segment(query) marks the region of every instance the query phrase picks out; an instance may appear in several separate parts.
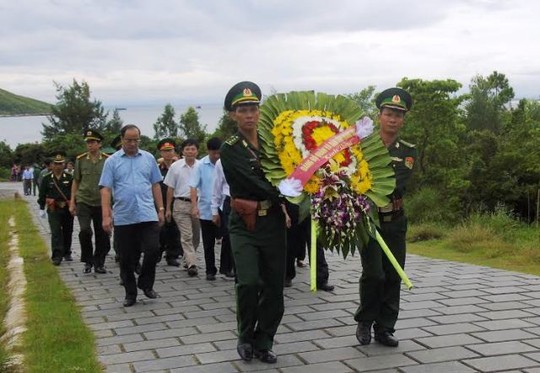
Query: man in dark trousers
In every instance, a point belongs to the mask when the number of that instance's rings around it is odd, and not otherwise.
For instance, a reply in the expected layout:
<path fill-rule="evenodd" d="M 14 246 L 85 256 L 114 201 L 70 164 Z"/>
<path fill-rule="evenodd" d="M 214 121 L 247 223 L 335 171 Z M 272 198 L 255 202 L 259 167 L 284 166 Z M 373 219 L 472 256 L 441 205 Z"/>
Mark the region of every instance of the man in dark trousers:
<path fill-rule="evenodd" d="M 225 98 L 225 108 L 238 127 L 238 132 L 225 141 L 221 149 L 221 160 L 225 176 L 230 188 L 232 210 L 230 216 L 229 229 L 232 250 L 237 272 L 236 295 L 237 306 L 238 336 L 237 350 L 242 360 L 249 361 L 255 356 L 262 362 L 273 363 L 277 362 L 277 356 L 272 350 L 274 337 L 283 315 L 284 309 L 283 288 L 285 272 L 286 242 L 286 219 L 278 190 L 266 179 L 260 164 L 261 141 L 258 135 L 257 129 L 261 91 L 257 85 L 251 82 L 240 82 L 231 88 Z"/>
<path fill-rule="evenodd" d="M 44 176 L 40 185 L 38 202 L 40 209 L 40 215 L 43 219 L 47 213 L 51 234 L 52 263 L 57 266 L 61 263 L 63 259 L 67 261 L 72 261 L 71 248 L 72 243 L 73 221 L 73 217 L 69 211 L 69 205 L 71 193 L 72 180 L 72 176 L 64 172 L 65 160 L 65 153 L 61 152 L 57 152 L 52 161 L 52 172 Z"/>
<path fill-rule="evenodd" d="M 399 132 L 403 126 L 406 112 L 410 110 L 412 105 L 412 99 L 408 92 L 399 88 L 390 88 L 379 94 L 376 99 L 376 104 L 379 109 L 380 136 L 388 150 L 391 157 L 396 179 L 396 188 L 390 196 L 390 204 L 378 210 L 381 235 L 400 265 L 404 269 L 406 253 L 406 243 L 407 219 L 404 212 L 403 199 L 406 189 L 407 182 L 411 176 L 417 153 L 413 145 L 400 139 Z M 361 251 L 362 266 L 363 270 L 360 280 L 360 305 L 357 310 L 354 317 L 358 324 L 356 336 L 361 345 L 365 345 L 371 342 L 371 329 L 373 325 L 375 340 L 386 346 L 394 347 L 398 346 L 399 341 L 393 334 L 399 311 L 401 279 L 374 238 L 370 238 L 368 245 Z"/>
<path fill-rule="evenodd" d="M 93 266 L 95 272 L 102 274 L 107 273 L 104 265 L 106 256 L 110 250 L 110 241 L 109 236 L 102 228 L 102 214 L 100 190 L 98 184 L 105 161 L 109 156 L 101 151 L 103 137 L 97 130 L 87 129 L 83 135 L 88 151 L 78 156 L 75 163 L 71 193 L 70 213 L 77 216 L 80 227 L 79 238 L 81 249 L 81 260 L 84 264 L 83 273 L 90 273 Z M 92 235 L 95 235 L 95 251 L 92 242 Z M 92 223 L 94 228 L 92 232 Z"/>
<path fill-rule="evenodd" d="M 162 254 L 165 253 L 165 258 L 167 265 L 178 267 L 180 266 L 179 258 L 182 254 L 182 249 L 180 239 L 180 233 L 174 220 L 165 221 L 165 222 L 160 231 L 160 250 Z M 160 183 L 164 206 L 166 206 L 167 188 L 163 181 L 165 178 L 173 162 L 179 159 L 175 151 L 176 147 L 176 143 L 172 138 L 167 138 L 162 140 L 158 143 L 157 147 L 160 152 L 161 157 L 158 161 L 158 165 L 163 179 Z"/>

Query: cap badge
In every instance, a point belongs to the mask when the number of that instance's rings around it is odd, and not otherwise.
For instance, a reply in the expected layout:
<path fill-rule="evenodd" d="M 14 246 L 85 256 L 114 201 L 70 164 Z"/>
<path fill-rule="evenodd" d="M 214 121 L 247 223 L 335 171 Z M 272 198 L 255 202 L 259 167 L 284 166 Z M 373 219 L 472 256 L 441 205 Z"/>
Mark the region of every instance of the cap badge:
<path fill-rule="evenodd" d="M 401 101 L 401 99 L 399 95 L 394 95 L 392 98 L 392 102 L 395 103 L 400 103 Z"/>
<path fill-rule="evenodd" d="M 249 97 L 253 95 L 251 89 L 247 88 L 246 87 L 243 91 L 243 96 L 245 97 Z"/>

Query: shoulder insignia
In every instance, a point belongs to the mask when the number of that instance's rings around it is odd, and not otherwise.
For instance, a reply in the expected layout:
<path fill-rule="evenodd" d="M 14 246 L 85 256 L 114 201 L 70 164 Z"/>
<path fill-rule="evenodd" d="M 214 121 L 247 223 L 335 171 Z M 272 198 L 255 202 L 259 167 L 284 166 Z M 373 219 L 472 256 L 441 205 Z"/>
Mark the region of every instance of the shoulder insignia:
<path fill-rule="evenodd" d="M 400 139 L 399 142 L 408 147 L 413 148 L 416 146 L 416 145 Z"/>
<path fill-rule="evenodd" d="M 237 135 L 233 135 L 224 142 L 229 145 L 233 145 L 237 143 L 239 141 L 240 137 Z"/>
<path fill-rule="evenodd" d="M 83 153 L 77 156 L 76 159 L 79 159 L 83 157 L 87 156 L 88 152 L 84 152 L 86 153 Z"/>
<path fill-rule="evenodd" d="M 106 153 L 101 152 L 101 156 L 106 158 L 110 157 L 110 155 Z"/>

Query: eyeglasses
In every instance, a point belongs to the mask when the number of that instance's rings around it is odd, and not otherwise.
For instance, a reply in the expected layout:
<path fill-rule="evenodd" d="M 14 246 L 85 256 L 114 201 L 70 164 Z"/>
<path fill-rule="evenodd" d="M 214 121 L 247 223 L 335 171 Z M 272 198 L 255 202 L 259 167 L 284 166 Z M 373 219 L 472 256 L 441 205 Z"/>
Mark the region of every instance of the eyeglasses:
<path fill-rule="evenodd" d="M 133 139 L 123 138 L 123 142 L 124 141 L 127 143 L 138 143 L 140 142 L 140 138 Z"/>

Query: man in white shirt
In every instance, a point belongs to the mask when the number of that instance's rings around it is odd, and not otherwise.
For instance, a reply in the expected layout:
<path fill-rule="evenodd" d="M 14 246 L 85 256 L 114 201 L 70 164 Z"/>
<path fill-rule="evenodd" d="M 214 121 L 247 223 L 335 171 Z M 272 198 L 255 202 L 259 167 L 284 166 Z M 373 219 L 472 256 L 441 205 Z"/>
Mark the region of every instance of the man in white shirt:
<path fill-rule="evenodd" d="M 229 186 L 225 178 L 222 165 L 220 160 L 218 160 L 215 165 L 214 174 L 214 179 L 211 203 L 212 221 L 219 229 L 221 238 L 220 273 L 225 275 L 227 277 L 234 277 L 234 260 L 232 256 L 230 238 L 228 230 L 228 218 L 231 210 L 230 203 L 230 191 Z"/>
<path fill-rule="evenodd" d="M 198 275 L 197 261 L 195 250 L 198 246 L 200 242 L 200 228 L 199 219 L 192 217 L 192 206 L 190 194 L 190 187 L 189 183 L 197 167 L 199 162 L 196 158 L 198 153 L 198 142 L 193 139 L 187 139 L 181 145 L 183 158 L 173 163 L 170 168 L 163 182 L 167 187 L 166 219 L 169 221 L 172 215 L 177 225 L 180 232 L 181 242 L 184 253 L 184 260 L 188 270 L 188 275 L 192 277 Z"/>

